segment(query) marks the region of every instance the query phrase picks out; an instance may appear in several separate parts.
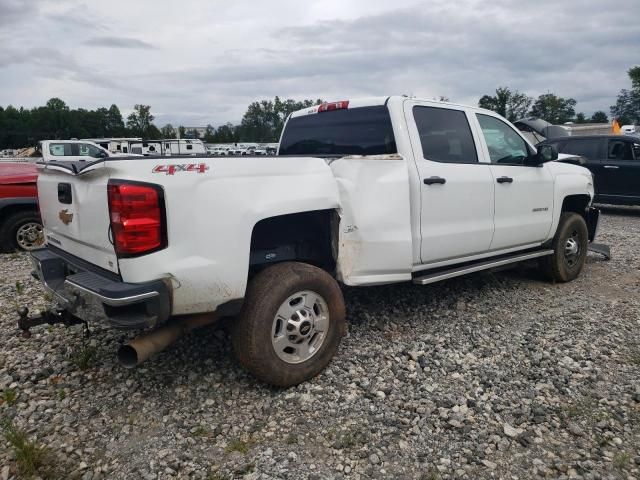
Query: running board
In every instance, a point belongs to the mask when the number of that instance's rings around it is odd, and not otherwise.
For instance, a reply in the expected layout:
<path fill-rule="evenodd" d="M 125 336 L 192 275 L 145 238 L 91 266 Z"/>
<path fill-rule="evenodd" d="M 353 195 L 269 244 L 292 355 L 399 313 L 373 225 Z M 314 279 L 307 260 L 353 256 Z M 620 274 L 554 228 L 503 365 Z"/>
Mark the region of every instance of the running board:
<path fill-rule="evenodd" d="M 414 278 L 412 283 L 424 285 L 476 272 L 494 268 L 510 264 L 533 259 L 545 256 L 551 255 L 555 252 L 550 249 L 545 249 L 526 253 L 520 253 L 503 256 L 488 260 L 480 261 L 476 263 L 468 263 L 463 266 L 455 267 L 448 269 L 430 273 L 426 275 Z"/>

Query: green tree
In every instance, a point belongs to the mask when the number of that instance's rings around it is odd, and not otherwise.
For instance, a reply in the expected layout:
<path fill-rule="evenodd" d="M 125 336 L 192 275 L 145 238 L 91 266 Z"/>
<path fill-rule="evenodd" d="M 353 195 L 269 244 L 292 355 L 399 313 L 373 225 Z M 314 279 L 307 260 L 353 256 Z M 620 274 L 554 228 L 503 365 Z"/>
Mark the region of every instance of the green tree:
<path fill-rule="evenodd" d="M 180 125 L 178 128 L 178 138 L 185 138 L 186 132 L 186 130 L 184 126 Z"/>
<path fill-rule="evenodd" d="M 306 100 L 298 101 L 291 99 L 281 100 L 277 95 L 274 100 L 264 100 L 251 103 L 248 107 L 242 119 L 240 127 L 240 141 L 265 142 L 278 142 L 285 121 L 289 114 L 295 111 L 315 105 L 323 103 L 321 99 L 315 100 Z"/>
<path fill-rule="evenodd" d="M 134 106 L 134 110 L 127 118 L 127 127 L 134 135 L 147 138 L 151 138 L 150 135 L 152 133 L 150 128 L 155 117 L 150 112 L 151 107 L 148 105 L 137 104 Z"/>
<path fill-rule="evenodd" d="M 608 123 L 609 121 L 607 114 L 603 111 L 595 111 L 590 120 L 591 123 Z"/>
<path fill-rule="evenodd" d="M 215 131 L 214 127 L 210 124 L 209 123 L 206 127 L 205 133 L 203 138 L 204 142 L 209 143 L 215 143 Z"/>
<path fill-rule="evenodd" d="M 632 85 L 630 90 L 626 89 L 621 90 L 617 98 L 616 104 L 610 107 L 611 116 L 618 119 L 623 124 L 640 124 L 640 66 L 635 66 L 628 70 L 628 74 Z"/>
<path fill-rule="evenodd" d="M 230 123 L 221 126 L 215 131 L 213 143 L 235 143 L 239 141 L 239 137 L 238 132 L 239 128 Z"/>
<path fill-rule="evenodd" d="M 113 103 L 109 108 L 106 115 L 106 128 L 107 136 L 114 137 L 119 137 L 124 136 L 125 132 L 125 126 L 122 115 L 118 107 Z"/>
<path fill-rule="evenodd" d="M 576 101 L 571 98 L 563 98 L 551 93 L 547 93 L 539 96 L 531 108 L 531 115 L 545 120 L 553 124 L 562 124 L 570 121 L 575 115 L 575 109 Z"/>
<path fill-rule="evenodd" d="M 583 124 L 588 122 L 588 120 L 583 112 L 579 112 L 576 116 L 573 122 L 577 124 Z"/>
<path fill-rule="evenodd" d="M 161 133 L 163 138 L 168 139 L 175 139 L 176 137 L 176 132 L 173 126 L 169 123 L 167 124 L 161 128 Z"/>
<path fill-rule="evenodd" d="M 525 94 L 521 93 L 516 90 L 513 91 L 507 87 L 500 87 L 496 89 L 495 95 L 485 95 L 481 97 L 478 103 L 479 107 L 488 109 L 494 111 L 506 118 L 510 121 L 514 121 L 525 117 L 533 99 Z"/>

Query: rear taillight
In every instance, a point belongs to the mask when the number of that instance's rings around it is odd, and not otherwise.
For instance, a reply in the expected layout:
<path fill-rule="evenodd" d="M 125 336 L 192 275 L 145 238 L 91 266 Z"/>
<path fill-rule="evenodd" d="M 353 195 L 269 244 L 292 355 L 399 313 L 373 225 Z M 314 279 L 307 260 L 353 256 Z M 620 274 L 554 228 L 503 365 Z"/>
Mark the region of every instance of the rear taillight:
<path fill-rule="evenodd" d="M 349 101 L 339 101 L 337 102 L 325 103 L 318 106 L 318 113 L 323 112 L 332 111 L 336 110 L 347 109 L 349 105 Z"/>
<path fill-rule="evenodd" d="M 108 185 L 108 198 L 112 236 L 116 254 L 121 257 L 129 257 L 147 254 L 167 247 L 166 224 L 163 190 L 157 185 L 119 181 L 110 181 Z"/>

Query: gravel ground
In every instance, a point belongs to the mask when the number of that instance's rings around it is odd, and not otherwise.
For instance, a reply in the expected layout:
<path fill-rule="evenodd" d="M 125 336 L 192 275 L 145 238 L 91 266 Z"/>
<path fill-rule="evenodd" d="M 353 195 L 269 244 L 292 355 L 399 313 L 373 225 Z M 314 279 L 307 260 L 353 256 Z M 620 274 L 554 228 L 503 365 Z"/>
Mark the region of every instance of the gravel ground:
<path fill-rule="evenodd" d="M 61 326 L 35 328 L 30 341 L 16 335 L 14 306 L 26 303 L 34 312 L 48 301 L 40 285 L 29 277 L 30 266 L 25 255 L 5 255 L 0 257 L 0 391 L 0 413 L 6 434 L 25 432 L 29 440 L 16 450 L 20 438 L 0 443 L 0 479 L 19 477 L 18 466 L 38 455 L 40 475 L 55 478 L 171 478 L 415 478 L 422 479 L 469 478 L 640 478 L 640 208 L 608 209 L 602 221 L 599 241 L 610 244 L 615 256 L 609 263 L 590 253 L 584 274 L 573 283 L 552 285 L 541 281 L 532 270 L 521 269 L 458 279 L 426 287 L 407 285 L 345 290 L 351 328 L 331 366 L 319 377 L 295 388 L 280 391 L 257 383 L 234 362 L 224 330 L 210 328 L 191 335 L 132 372 L 119 367 L 114 356 L 123 334 L 96 325 L 86 340 L 80 327 L 66 329 Z"/>

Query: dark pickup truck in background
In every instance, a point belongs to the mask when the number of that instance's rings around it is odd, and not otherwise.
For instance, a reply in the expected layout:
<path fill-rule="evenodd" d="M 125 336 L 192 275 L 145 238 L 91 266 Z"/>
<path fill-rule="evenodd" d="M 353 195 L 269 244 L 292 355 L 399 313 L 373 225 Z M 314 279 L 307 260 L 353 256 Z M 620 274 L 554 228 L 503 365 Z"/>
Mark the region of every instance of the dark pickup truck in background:
<path fill-rule="evenodd" d="M 9 252 L 17 250 L 30 250 L 39 247 L 43 244 L 43 231 L 37 205 L 37 180 L 38 172 L 35 164 L 24 162 L 0 162 L 0 252 Z"/>
<path fill-rule="evenodd" d="M 555 146 L 559 153 L 578 155 L 584 158 L 586 162 L 583 166 L 587 168 L 593 173 L 595 181 L 595 202 L 600 203 L 624 205 L 640 205 L 640 138 L 632 135 L 596 135 L 575 137 L 570 136 L 545 140 L 539 144 L 549 144 Z"/>

